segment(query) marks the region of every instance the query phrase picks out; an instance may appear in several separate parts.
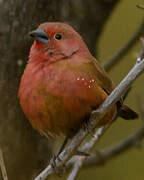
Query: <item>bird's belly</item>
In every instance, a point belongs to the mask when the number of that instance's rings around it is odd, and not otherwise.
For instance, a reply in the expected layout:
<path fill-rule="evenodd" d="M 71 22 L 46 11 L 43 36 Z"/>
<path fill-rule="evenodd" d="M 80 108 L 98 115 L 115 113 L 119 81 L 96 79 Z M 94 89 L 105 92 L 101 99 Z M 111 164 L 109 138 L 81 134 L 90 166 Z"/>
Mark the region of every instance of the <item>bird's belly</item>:
<path fill-rule="evenodd" d="M 68 137 L 72 137 L 79 129 L 82 125 L 84 121 L 89 119 L 89 116 L 92 110 L 90 106 L 84 102 L 77 98 L 72 96 L 66 97 L 53 95 L 47 92 L 40 93 L 40 94 L 33 91 L 29 97 L 29 100 L 24 102 L 27 102 L 26 106 L 22 107 L 26 115 L 30 121 L 33 127 L 38 130 L 41 134 L 48 136 L 65 135 Z M 115 114 L 116 110 L 116 106 L 113 106 L 112 108 L 105 116 L 100 122 L 98 125 L 99 126 L 106 124 L 109 120 L 112 120 Z"/>
<path fill-rule="evenodd" d="M 38 88 L 33 88 L 26 94 L 22 97 L 21 98 L 21 104 L 24 112 L 27 117 L 34 128 L 38 130 L 41 134 L 43 134 L 47 136 L 64 135 L 70 137 L 75 134 L 80 127 L 84 118 L 88 111 L 88 106 L 86 111 L 86 105 L 81 102 L 76 98 L 70 97 L 65 97 L 56 95 L 52 95 L 52 93 L 45 92 L 45 91 L 41 89 L 37 91 L 35 90 Z"/>

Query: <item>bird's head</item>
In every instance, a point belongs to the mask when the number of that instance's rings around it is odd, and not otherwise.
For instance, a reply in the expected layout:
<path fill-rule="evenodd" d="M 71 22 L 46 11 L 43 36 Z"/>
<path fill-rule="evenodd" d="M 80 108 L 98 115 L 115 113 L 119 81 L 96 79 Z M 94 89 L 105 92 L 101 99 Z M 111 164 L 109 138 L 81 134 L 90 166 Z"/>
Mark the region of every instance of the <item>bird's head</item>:
<path fill-rule="evenodd" d="M 37 60 L 42 61 L 55 62 L 61 59 L 71 58 L 74 54 L 79 53 L 83 55 L 85 55 L 89 53 L 88 49 L 80 35 L 69 25 L 64 23 L 53 22 L 51 23 L 48 22 L 41 24 L 37 29 L 29 33 L 31 37 L 33 37 L 35 41 L 34 42 L 31 49 L 30 54 L 30 61 L 35 61 Z"/>

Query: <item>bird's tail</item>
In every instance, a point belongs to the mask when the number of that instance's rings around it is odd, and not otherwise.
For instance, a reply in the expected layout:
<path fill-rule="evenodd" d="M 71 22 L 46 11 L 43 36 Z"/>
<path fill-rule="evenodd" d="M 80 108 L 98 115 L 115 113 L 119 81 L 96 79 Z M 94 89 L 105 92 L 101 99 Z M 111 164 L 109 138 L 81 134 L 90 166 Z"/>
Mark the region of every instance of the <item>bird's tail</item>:
<path fill-rule="evenodd" d="M 125 105 L 123 105 L 120 110 L 119 112 L 119 116 L 126 120 L 132 120 L 138 118 L 138 114 L 127 106 Z"/>

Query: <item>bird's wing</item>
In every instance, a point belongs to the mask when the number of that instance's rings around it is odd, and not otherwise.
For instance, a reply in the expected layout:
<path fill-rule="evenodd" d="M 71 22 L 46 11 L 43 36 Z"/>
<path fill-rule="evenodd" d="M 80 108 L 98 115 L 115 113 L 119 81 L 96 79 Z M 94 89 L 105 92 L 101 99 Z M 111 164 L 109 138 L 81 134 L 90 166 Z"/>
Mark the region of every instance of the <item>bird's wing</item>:
<path fill-rule="evenodd" d="M 95 69 L 96 76 L 98 79 L 97 78 L 99 85 L 108 93 L 106 94 L 110 94 L 114 88 L 114 86 L 111 80 L 108 76 L 106 72 L 100 64 L 94 57 L 91 62 L 95 65 L 95 67 L 96 71 Z"/>
<path fill-rule="evenodd" d="M 96 68 L 95 74 L 96 72 L 97 81 L 101 87 L 108 95 L 113 91 L 114 87 L 114 85 L 110 78 L 108 77 L 107 73 L 97 60 L 94 58 L 92 58 L 92 62 Z M 123 102 L 122 96 L 117 103 L 118 107 L 122 107 L 121 106 Z"/>

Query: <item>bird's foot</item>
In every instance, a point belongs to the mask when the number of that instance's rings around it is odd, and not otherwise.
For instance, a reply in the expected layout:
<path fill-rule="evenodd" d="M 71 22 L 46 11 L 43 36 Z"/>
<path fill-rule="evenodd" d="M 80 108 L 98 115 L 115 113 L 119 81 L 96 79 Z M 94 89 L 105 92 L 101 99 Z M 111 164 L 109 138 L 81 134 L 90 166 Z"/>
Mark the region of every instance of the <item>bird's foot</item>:
<path fill-rule="evenodd" d="M 53 169 L 58 176 L 60 177 L 64 174 L 66 166 L 64 165 L 63 165 L 59 167 L 57 167 L 56 160 L 58 161 L 62 161 L 59 156 L 60 155 L 53 155 L 53 156 L 50 161 L 50 164 Z"/>
<path fill-rule="evenodd" d="M 94 137 L 95 128 L 93 128 L 91 122 L 87 121 L 83 123 L 82 128 L 83 128 L 85 132 L 86 131 L 91 135 L 89 136 Z"/>

